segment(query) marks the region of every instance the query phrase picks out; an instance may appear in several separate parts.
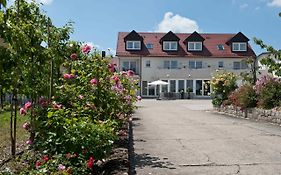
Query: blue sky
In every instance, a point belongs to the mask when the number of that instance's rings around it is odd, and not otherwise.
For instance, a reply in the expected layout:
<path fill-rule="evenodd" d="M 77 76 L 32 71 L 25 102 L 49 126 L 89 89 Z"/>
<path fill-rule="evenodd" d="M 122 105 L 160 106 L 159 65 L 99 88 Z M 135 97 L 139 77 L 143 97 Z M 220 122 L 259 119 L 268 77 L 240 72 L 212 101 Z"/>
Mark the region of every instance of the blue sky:
<path fill-rule="evenodd" d="M 117 36 L 118 32 L 136 30 L 137 32 L 160 31 L 167 31 L 172 30 L 178 32 L 190 32 L 194 30 L 205 33 L 233 33 L 242 32 L 252 40 L 255 37 L 263 39 L 265 43 L 272 45 L 276 48 L 281 49 L 281 18 L 277 15 L 281 10 L 281 0 L 83 0 L 79 1 L 71 0 L 37 0 L 46 4 L 42 7 L 53 20 L 56 25 L 61 26 L 69 21 L 75 22 L 74 27 L 75 30 L 71 39 L 94 43 L 94 45 L 98 45 L 99 49 L 105 49 L 110 48 L 114 51 L 116 47 Z M 260 48 L 251 42 L 252 46 L 258 56 L 262 51 Z"/>

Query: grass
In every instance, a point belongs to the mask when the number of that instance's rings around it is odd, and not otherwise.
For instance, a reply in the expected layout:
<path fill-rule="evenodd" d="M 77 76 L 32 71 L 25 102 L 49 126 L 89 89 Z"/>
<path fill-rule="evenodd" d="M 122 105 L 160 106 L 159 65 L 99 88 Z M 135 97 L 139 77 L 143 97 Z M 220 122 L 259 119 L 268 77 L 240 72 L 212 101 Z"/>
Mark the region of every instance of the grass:
<path fill-rule="evenodd" d="M 0 157 L 1 159 L 1 154 L 4 150 L 6 147 L 10 146 L 10 112 L 3 112 L 1 113 L 0 114 Z M 17 115 L 17 143 L 20 141 L 27 140 L 29 134 L 26 131 L 22 126 L 28 119 L 26 116 L 23 116 Z"/>

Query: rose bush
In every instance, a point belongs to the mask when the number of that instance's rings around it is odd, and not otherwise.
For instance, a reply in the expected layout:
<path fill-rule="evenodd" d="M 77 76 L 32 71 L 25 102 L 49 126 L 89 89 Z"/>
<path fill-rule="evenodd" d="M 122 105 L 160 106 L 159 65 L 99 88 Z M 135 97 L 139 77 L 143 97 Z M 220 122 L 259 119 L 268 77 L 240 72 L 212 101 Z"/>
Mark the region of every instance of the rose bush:
<path fill-rule="evenodd" d="M 213 90 L 212 95 L 212 102 L 214 106 L 219 106 L 228 98 L 229 94 L 237 88 L 236 82 L 237 78 L 237 77 L 234 73 L 222 72 L 224 73 L 219 73 L 211 79 L 211 86 Z"/>
<path fill-rule="evenodd" d="M 86 174 L 90 174 L 95 172 L 95 167 L 97 162 L 107 157 L 112 149 L 117 138 L 135 107 L 135 102 L 141 98 L 136 96 L 137 90 L 137 82 L 134 78 L 134 74 L 132 71 L 116 73 L 112 63 L 107 58 L 103 58 L 97 53 L 92 53 L 90 46 L 86 45 L 80 46 L 78 44 L 73 46 L 76 52 L 71 54 L 64 64 L 64 71 L 61 76 L 60 80 L 55 86 L 55 94 L 50 101 L 41 98 L 39 105 L 32 109 L 35 114 L 34 129 L 36 134 L 35 139 L 31 141 L 35 150 L 39 151 L 40 155 L 46 155 L 50 158 L 48 162 L 42 162 L 40 157 L 33 159 L 26 159 L 34 168 L 30 173 L 40 173 L 44 172 L 47 174 L 51 173 Z M 31 104 L 27 104 L 21 112 L 25 116 Z M 24 126 L 30 130 L 30 126 Z M 77 47 L 82 48 L 79 52 Z"/>
<path fill-rule="evenodd" d="M 262 76 L 256 83 L 255 88 L 258 95 L 258 107 L 260 107 L 266 109 L 271 109 L 275 107 L 280 106 L 281 98 L 281 82 L 279 79 L 268 76 Z"/>

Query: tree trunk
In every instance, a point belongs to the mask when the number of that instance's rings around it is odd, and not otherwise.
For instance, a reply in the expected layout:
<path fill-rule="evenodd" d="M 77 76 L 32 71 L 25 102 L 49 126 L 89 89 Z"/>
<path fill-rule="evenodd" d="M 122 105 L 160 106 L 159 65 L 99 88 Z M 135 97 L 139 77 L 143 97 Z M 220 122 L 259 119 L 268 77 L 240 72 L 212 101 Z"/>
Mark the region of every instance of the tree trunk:
<path fill-rule="evenodd" d="M 14 140 L 13 149 L 13 154 L 11 155 L 15 156 L 16 152 L 16 142 L 17 126 L 17 112 L 18 108 L 17 101 L 18 103 L 17 98 L 17 94 L 15 93 L 14 97 L 13 101 L 14 99 L 14 124 L 13 128 L 14 126 L 13 130 L 15 131 L 13 131 L 14 137 L 13 135 L 14 139 L 12 140 Z"/>

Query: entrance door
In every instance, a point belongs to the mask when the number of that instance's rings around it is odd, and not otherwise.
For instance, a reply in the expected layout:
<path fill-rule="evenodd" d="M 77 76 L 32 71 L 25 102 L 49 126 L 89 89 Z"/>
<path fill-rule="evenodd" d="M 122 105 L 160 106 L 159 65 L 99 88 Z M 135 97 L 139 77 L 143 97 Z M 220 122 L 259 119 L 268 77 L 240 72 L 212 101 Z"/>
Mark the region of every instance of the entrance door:
<path fill-rule="evenodd" d="M 204 80 L 203 82 L 204 96 L 210 96 L 210 81 L 208 80 Z"/>

